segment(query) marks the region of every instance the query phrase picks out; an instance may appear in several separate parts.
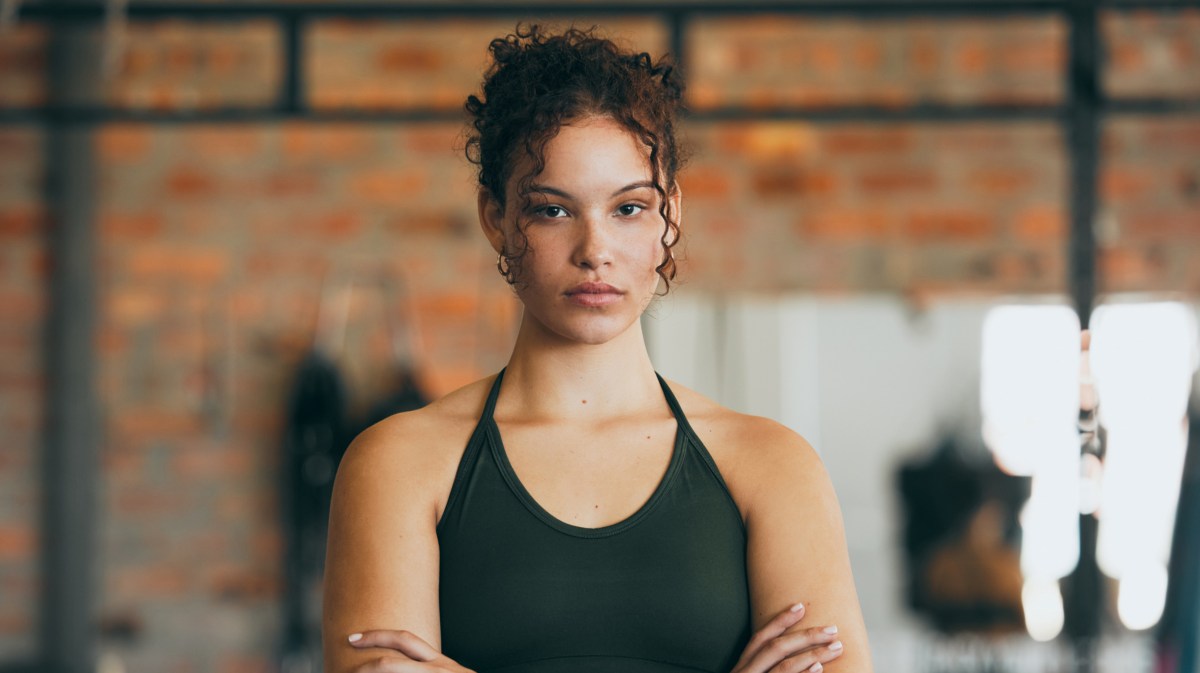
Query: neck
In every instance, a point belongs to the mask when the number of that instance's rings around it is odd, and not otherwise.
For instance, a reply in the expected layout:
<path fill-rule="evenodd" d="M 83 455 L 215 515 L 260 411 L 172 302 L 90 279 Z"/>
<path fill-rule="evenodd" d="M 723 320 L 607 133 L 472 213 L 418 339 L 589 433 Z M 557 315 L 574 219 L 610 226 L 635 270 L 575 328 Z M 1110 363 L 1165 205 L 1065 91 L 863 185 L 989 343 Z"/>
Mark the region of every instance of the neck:
<path fill-rule="evenodd" d="M 639 413 L 665 405 L 662 392 L 646 348 L 640 322 L 636 321 L 622 334 L 604 344 L 588 344 L 566 341 L 536 325 L 526 316 L 522 321 L 515 346 L 505 371 L 502 398 L 497 404 L 501 415 L 531 420 L 555 419 L 562 420 L 597 420 L 609 417 Z"/>

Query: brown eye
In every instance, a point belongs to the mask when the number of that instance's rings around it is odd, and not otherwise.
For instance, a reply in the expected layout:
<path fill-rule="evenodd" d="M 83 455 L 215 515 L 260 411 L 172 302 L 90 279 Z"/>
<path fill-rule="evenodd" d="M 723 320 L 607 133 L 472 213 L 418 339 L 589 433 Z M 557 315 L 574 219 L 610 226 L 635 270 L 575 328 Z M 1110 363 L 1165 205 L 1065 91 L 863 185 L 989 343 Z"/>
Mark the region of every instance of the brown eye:
<path fill-rule="evenodd" d="M 644 209 L 643 206 L 636 204 L 623 204 L 618 209 L 621 215 L 628 216 L 638 215 Z"/>

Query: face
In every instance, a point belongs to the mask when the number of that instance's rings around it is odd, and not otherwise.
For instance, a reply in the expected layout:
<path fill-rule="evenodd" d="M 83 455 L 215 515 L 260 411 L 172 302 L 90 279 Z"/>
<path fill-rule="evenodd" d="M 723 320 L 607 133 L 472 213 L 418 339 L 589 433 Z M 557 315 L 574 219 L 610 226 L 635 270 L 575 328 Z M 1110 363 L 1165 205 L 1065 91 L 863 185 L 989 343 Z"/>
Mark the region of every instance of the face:
<path fill-rule="evenodd" d="M 649 150 L 620 124 L 608 117 L 592 117 L 562 126 L 558 134 L 544 145 L 545 169 L 532 179 L 527 199 L 517 192 L 521 177 L 529 171 L 527 162 L 518 163 L 508 184 L 505 210 L 485 194 L 480 195 L 480 220 L 495 250 L 521 250 L 520 238 L 514 233 L 520 222 L 530 248 L 521 261 L 516 289 L 526 308 L 525 320 L 555 336 L 571 341 L 594 344 L 605 342 L 629 329 L 652 299 L 660 281 L 655 269 L 664 256 L 661 240 L 666 225 L 659 211 L 659 199 L 649 162 Z M 672 213 L 679 213 L 679 192 L 672 192 Z"/>

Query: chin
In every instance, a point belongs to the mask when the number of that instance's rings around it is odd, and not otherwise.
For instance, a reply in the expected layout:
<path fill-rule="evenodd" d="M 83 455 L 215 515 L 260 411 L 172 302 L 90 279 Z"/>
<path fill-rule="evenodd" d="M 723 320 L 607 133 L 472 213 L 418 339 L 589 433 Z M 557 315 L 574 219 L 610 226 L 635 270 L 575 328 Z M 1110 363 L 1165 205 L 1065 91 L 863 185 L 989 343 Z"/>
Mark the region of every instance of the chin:
<path fill-rule="evenodd" d="M 537 319 L 543 329 L 566 341 L 591 345 L 597 345 L 606 343 L 626 332 L 638 318 L 637 316 L 630 317 L 625 311 L 615 315 L 605 315 L 597 312 L 589 315 L 557 316 L 557 320 L 546 321 Z"/>

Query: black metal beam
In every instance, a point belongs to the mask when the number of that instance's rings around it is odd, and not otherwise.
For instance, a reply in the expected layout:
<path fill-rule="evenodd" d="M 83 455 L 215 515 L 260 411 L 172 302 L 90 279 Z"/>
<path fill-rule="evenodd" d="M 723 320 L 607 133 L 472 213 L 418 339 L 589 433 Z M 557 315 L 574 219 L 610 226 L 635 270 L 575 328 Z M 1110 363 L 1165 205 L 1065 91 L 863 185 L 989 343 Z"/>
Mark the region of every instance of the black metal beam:
<path fill-rule="evenodd" d="M 1097 208 L 1097 180 L 1099 163 L 1102 87 L 1101 41 L 1098 24 L 1098 12 L 1091 0 L 1075 0 L 1070 10 L 1069 64 L 1066 85 L 1068 94 L 1066 127 L 1067 153 L 1070 168 L 1069 197 L 1070 229 L 1068 244 L 1068 284 L 1082 327 L 1087 328 L 1096 298 L 1097 282 L 1095 220 Z M 1101 633 L 1105 608 L 1104 580 L 1097 563 L 1098 519 L 1091 513 L 1079 514 L 1079 560 L 1076 567 L 1064 581 L 1064 632 L 1070 638 L 1074 653 L 1074 670 L 1078 673 L 1091 673 L 1096 670 L 1097 641 Z"/>
<path fill-rule="evenodd" d="M 305 83 L 304 70 L 305 65 L 303 40 L 304 36 L 304 20 L 296 16 L 288 16 L 282 22 L 284 53 L 283 57 L 284 75 L 278 106 L 279 110 L 286 114 L 298 114 L 304 110 Z"/>
<path fill-rule="evenodd" d="M 95 389 L 96 354 L 94 346 L 96 268 L 94 235 L 96 175 L 91 125 L 54 118 L 46 129 L 46 203 L 50 214 L 47 245 L 51 258 L 43 358 L 46 385 L 45 418 L 43 429 L 39 623 L 38 628 L 38 669 L 49 673 L 91 673 L 95 671 L 95 572 L 98 523 L 100 412 Z M 66 106 L 95 91 L 97 78 L 92 69 L 100 60 L 99 45 L 80 36 L 80 27 L 56 25 L 49 41 L 48 93 L 55 104 Z"/>
<path fill-rule="evenodd" d="M 706 2 L 661 0 L 654 4 L 634 2 L 600 3 L 494 3 L 454 2 L 439 3 L 375 2 L 278 2 L 244 2 L 232 3 L 210 2 L 185 2 L 131 3 L 127 10 L 131 19 L 170 17 L 184 17 L 196 19 L 297 16 L 309 18 L 335 17 L 488 16 L 519 15 L 634 15 L 659 14 L 665 11 L 698 15 L 773 13 L 844 16 L 866 19 L 902 16 L 981 16 L 1014 15 L 1068 11 L 1074 0 L 843 0 L 768 2 Z M 70 2 L 61 4 L 27 3 L 20 8 L 21 19 L 90 20 L 102 18 L 103 8 L 99 3 Z M 1200 0 L 1091 0 L 1092 7 L 1119 11 L 1183 9 L 1200 6 Z"/>
<path fill-rule="evenodd" d="M 194 111 L 178 110 L 157 111 L 98 107 L 42 108 L 0 110 L 0 126 L 52 123 L 78 123 L 97 124 L 121 122 L 168 124 L 204 123 L 270 123 L 284 121 L 300 121 L 316 123 L 435 123 L 464 121 L 462 110 L 443 108 L 418 108 L 386 110 L 308 109 L 298 97 L 302 96 L 303 75 L 293 74 L 298 80 L 293 84 L 285 84 L 276 105 L 256 108 L 233 108 Z M 951 122 L 988 122 L 1063 121 L 1070 115 L 1067 105 L 956 105 L 918 104 L 907 107 L 891 107 L 867 105 L 762 108 L 732 107 L 692 110 L 684 114 L 687 119 L 702 122 L 771 120 L 821 123 L 854 122 L 890 123 Z M 1139 98 L 1096 101 L 1096 109 L 1104 116 L 1183 116 L 1200 114 L 1200 99 Z"/>

